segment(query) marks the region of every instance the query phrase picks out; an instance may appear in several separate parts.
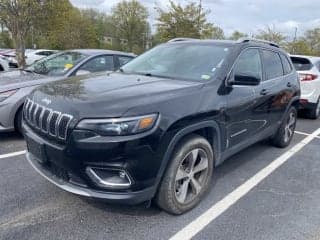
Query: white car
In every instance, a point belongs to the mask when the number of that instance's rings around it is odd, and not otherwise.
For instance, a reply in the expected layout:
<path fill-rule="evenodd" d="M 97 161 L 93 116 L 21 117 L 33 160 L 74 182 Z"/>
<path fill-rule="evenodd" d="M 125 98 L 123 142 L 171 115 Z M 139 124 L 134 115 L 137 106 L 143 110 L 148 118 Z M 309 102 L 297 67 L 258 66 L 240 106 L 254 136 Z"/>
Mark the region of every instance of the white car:
<path fill-rule="evenodd" d="M 0 72 L 8 71 L 9 69 L 9 62 L 5 57 L 1 56 L 0 57 Z"/>
<path fill-rule="evenodd" d="M 26 58 L 26 65 L 30 65 L 37 61 L 38 61 L 43 58 L 51 55 L 57 53 L 57 51 L 56 50 L 52 50 L 40 49 L 36 50 L 28 49 L 25 54 Z"/>
<path fill-rule="evenodd" d="M 306 113 L 308 117 L 314 119 L 318 119 L 320 115 L 320 57 L 305 56 L 295 55 L 290 55 L 292 61 L 296 69 L 299 74 L 301 85 L 301 93 L 300 106 Z"/>

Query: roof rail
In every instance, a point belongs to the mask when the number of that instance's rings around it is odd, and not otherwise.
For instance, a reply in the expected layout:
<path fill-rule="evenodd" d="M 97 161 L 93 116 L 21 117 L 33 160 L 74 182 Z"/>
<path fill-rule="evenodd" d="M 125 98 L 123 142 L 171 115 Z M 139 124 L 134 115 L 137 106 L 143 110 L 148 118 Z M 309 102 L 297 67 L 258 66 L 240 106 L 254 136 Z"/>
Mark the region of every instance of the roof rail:
<path fill-rule="evenodd" d="M 245 38 L 241 38 L 237 40 L 237 44 L 238 43 L 253 42 L 267 44 L 274 47 L 280 48 L 279 45 L 273 42 L 265 40 L 257 39 L 253 38 L 249 38 L 243 37 Z"/>
<path fill-rule="evenodd" d="M 195 40 L 199 40 L 200 39 L 190 38 L 175 38 L 170 40 L 169 39 L 168 43 L 174 42 L 185 41 Z"/>

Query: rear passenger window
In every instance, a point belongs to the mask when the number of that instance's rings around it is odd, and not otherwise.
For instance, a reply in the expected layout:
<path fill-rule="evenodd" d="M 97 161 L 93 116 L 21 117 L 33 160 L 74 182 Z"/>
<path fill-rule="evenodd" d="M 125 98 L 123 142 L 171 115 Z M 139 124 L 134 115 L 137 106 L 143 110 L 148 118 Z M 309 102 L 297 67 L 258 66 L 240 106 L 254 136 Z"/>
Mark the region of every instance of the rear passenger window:
<path fill-rule="evenodd" d="M 265 68 L 266 76 L 266 80 L 273 79 L 278 77 L 283 76 L 283 72 L 282 63 L 280 57 L 277 53 L 270 51 L 264 50 L 262 51 L 263 55 L 263 59 Z"/>
<path fill-rule="evenodd" d="M 291 64 L 289 62 L 288 58 L 282 54 L 281 55 L 280 54 L 283 66 L 284 74 L 286 75 L 290 73 L 291 73 L 292 69 Z"/>

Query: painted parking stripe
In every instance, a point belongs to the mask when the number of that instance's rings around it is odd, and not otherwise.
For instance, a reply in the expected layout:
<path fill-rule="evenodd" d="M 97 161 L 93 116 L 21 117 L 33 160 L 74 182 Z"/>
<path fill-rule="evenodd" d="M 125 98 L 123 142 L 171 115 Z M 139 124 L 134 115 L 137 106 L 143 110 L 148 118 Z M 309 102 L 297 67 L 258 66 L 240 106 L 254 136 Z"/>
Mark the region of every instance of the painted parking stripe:
<path fill-rule="evenodd" d="M 0 155 L 0 159 L 8 158 L 18 156 L 23 155 L 27 152 L 25 150 L 23 151 L 13 152 L 11 153 Z"/>
<path fill-rule="evenodd" d="M 308 133 L 297 131 L 295 131 L 296 134 L 306 136 L 310 136 L 310 134 Z M 318 137 L 317 135 L 315 138 L 320 139 L 319 135 Z"/>
<path fill-rule="evenodd" d="M 313 140 L 320 134 L 320 128 L 319 128 L 283 154 L 272 162 L 267 166 L 261 170 L 255 175 L 249 179 L 228 195 L 210 208 L 205 212 L 174 235 L 169 240 L 183 240 L 190 239 L 193 237 L 203 229 L 211 222 L 221 215 L 250 191 L 272 173 L 290 159 L 293 155 L 297 153 Z"/>

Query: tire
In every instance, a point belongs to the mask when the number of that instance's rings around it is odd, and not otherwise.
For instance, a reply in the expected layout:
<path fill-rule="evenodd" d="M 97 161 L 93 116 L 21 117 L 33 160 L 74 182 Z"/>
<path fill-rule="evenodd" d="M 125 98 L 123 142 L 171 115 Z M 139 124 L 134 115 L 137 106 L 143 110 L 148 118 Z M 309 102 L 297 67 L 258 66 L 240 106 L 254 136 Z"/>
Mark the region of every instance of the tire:
<path fill-rule="evenodd" d="M 319 118 L 320 114 L 320 99 L 319 97 L 318 101 L 313 108 L 307 111 L 307 117 L 311 119 L 314 119 L 315 120 Z"/>
<path fill-rule="evenodd" d="M 271 140 L 273 145 L 280 148 L 284 148 L 290 145 L 291 142 L 293 137 L 296 125 L 297 119 L 297 111 L 295 107 L 291 107 L 287 113 L 277 132 L 273 138 Z"/>
<path fill-rule="evenodd" d="M 210 185 L 213 172 L 214 160 L 212 147 L 206 139 L 200 136 L 193 134 L 183 139 L 181 143 L 176 147 L 174 152 L 173 152 L 171 161 L 164 175 L 155 199 L 158 206 L 162 209 L 171 214 L 178 215 L 185 213 L 195 207 L 202 199 L 208 190 Z"/>
<path fill-rule="evenodd" d="M 22 134 L 22 108 L 20 108 L 16 114 L 15 121 L 15 130 L 20 134 Z"/>

